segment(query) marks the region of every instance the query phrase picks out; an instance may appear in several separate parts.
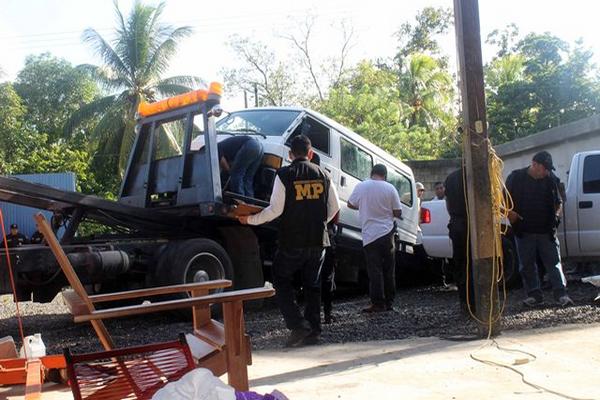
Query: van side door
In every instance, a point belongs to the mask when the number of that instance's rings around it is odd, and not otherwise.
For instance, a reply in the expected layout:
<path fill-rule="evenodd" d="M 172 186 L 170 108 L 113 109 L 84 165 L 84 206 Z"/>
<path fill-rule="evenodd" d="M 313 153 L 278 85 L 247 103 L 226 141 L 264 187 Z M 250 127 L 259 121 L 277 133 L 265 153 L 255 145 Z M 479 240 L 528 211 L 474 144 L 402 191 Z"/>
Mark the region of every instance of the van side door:
<path fill-rule="evenodd" d="M 581 255 L 600 255 L 600 154 L 589 154 L 584 156 L 579 168 L 580 184 L 577 190 L 577 213 L 579 232 L 579 244 Z"/>
<path fill-rule="evenodd" d="M 354 232 L 353 237 L 358 240 L 362 240 L 362 235 L 359 234 L 361 227 L 358 210 L 348 209 L 347 202 L 356 186 L 362 181 L 369 178 L 371 170 L 374 164 L 374 159 L 372 154 L 349 139 L 340 134 L 339 144 L 340 148 L 340 179 L 338 189 L 341 202 L 340 225 L 346 229 L 347 228 Z"/>
<path fill-rule="evenodd" d="M 417 236 L 417 227 L 419 223 L 419 207 L 416 198 L 414 179 L 410 176 L 402 172 L 398 169 L 388 164 L 387 163 L 388 173 L 387 181 L 393 185 L 398 192 L 401 201 L 402 213 L 402 218 L 396 220 L 398 234 L 401 241 L 408 243 L 415 243 Z"/>

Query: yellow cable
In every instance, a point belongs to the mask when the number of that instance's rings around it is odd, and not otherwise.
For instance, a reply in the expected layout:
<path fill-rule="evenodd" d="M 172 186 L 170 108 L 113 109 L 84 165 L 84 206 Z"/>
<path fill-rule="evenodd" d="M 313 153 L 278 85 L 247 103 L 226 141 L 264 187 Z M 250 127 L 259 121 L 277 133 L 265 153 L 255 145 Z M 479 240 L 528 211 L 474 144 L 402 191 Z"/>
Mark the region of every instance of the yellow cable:
<path fill-rule="evenodd" d="M 490 306 L 487 321 L 483 321 L 474 314 L 470 302 L 470 270 L 471 266 L 470 259 L 470 223 L 467 224 L 466 257 L 466 294 L 467 308 L 471 317 L 479 323 L 483 325 L 488 325 L 488 340 L 493 332 L 493 326 L 501 317 L 505 308 L 507 295 L 503 267 L 502 235 L 506 233 L 508 227 L 502 223 L 508 219 L 508 213 L 513 209 L 513 204 L 512 199 L 504 184 L 503 175 L 503 162 L 497 155 L 487 139 L 484 143 L 487 147 L 488 155 L 488 166 L 492 204 L 492 216 L 493 224 L 492 228 L 493 236 L 492 269 L 492 282 L 490 282 L 490 299 L 494 299 L 494 290 L 495 284 L 502 282 L 503 290 L 503 298 L 502 305 L 497 315 L 494 315 L 493 301 L 490 301 Z M 466 190 L 466 171 L 463 167 L 462 175 L 466 208 L 468 222 L 470 219 L 468 201 Z M 463 135 L 463 149 L 466 144 L 467 135 Z"/>

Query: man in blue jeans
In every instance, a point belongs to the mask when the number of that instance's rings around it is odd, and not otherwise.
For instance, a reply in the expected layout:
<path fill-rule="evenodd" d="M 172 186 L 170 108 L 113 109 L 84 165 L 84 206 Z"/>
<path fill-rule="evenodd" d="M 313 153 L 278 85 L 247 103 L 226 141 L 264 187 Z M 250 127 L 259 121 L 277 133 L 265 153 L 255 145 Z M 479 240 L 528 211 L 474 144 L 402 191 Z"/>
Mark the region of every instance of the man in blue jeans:
<path fill-rule="evenodd" d="M 546 269 L 552 286 L 554 298 L 559 305 L 563 307 L 574 304 L 566 290 L 566 280 L 562 269 L 559 244 L 556 234 L 562 202 L 556 183 L 550 173 L 554 168 L 551 155 L 544 150 L 534 155 L 530 166 L 511 172 L 506 181 L 506 186 L 513 200 L 514 208 L 508 215 L 515 234 L 518 253 L 520 261 L 520 271 L 525 289 L 528 297 L 523 300 L 523 304 L 530 307 L 542 304 L 543 300 L 536 257 L 538 255 Z"/>
<path fill-rule="evenodd" d="M 264 150 L 261 142 L 249 135 L 238 135 L 226 139 L 218 143 L 218 152 L 221 169 L 225 172 L 229 173 L 229 182 L 228 187 L 229 191 L 248 197 L 254 197 L 254 178 L 261 163 Z"/>

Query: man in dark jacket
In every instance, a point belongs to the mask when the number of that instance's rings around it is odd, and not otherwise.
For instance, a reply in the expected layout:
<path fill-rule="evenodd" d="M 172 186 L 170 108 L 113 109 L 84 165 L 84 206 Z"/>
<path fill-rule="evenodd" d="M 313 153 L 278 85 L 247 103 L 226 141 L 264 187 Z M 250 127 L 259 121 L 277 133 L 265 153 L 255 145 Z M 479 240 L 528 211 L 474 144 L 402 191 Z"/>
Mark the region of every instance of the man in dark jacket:
<path fill-rule="evenodd" d="M 318 166 L 310 162 L 313 154 L 310 141 L 305 135 L 299 135 L 292 140 L 289 156 L 292 160 L 291 165 L 281 168 L 277 173 L 269 206 L 257 214 L 238 218 L 242 224 L 259 225 L 280 217 L 279 230 L 279 244 L 272 268 L 273 281 L 276 292 L 276 299 L 285 321 L 287 328 L 292 330 L 285 346 L 292 347 L 318 343 L 321 330 L 320 310 L 321 306 L 321 279 L 320 274 L 325 254 L 324 248 L 330 245 L 326 228 L 328 222 L 332 220 L 340 207 L 335 187 L 325 172 Z M 306 304 L 303 317 L 296 302 L 292 279 L 297 271 L 301 272 Z"/>
<path fill-rule="evenodd" d="M 506 186 L 511 195 L 515 207 L 508 216 L 515 233 L 517 246 L 520 262 L 520 271 L 525 289 L 528 297 L 524 299 L 523 304 L 530 307 L 543 303 L 543 295 L 540 285 L 539 272 L 536 263 L 536 254 L 540 258 L 547 271 L 553 291 L 554 298 L 559 305 L 564 306 L 574 304 L 566 292 L 566 280 L 562 269 L 559 244 L 556 234 L 562 202 L 556 182 L 551 176 L 551 172 L 554 168 L 551 155 L 544 150 L 534 155 L 530 166 L 511 172 L 506 181 Z"/>
<path fill-rule="evenodd" d="M 6 238 L 9 248 L 19 247 L 24 244 L 28 244 L 29 242 L 26 236 L 19 232 L 19 228 L 17 224 L 12 224 L 10 227 L 10 232 Z"/>

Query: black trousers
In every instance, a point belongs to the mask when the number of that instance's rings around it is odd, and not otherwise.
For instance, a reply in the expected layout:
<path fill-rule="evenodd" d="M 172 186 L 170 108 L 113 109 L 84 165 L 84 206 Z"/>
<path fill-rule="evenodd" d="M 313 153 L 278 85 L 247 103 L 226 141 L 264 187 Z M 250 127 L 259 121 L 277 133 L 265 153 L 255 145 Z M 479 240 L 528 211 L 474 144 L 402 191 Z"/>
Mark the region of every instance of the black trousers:
<path fill-rule="evenodd" d="M 369 293 L 372 304 L 383 305 L 392 305 L 395 295 L 395 255 L 394 236 L 393 231 L 388 234 L 379 238 L 363 247 L 366 259 L 368 278 L 369 276 Z"/>
<path fill-rule="evenodd" d="M 469 301 L 471 305 L 471 309 L 475 310 L 475 300 L 472 269 L 473 271 L 471 251 L 467 257 L 467 231 L 468 227 L 467 222 L 462 220 L 456 221 L 451 220 L 448 226 L 450 238 L 452 242 L 453 256 L 453 268 L 452 272 L 458 289 L 459 298 L 461 305 L 466 306 L 467 302 L 467 260 L 469 260 L 469 270 L 468 289 Z"/>
<path fill-rule="evenodd" d="M 332 306 L 333 294 L 335 290 L 335 271 L 337 262 L 336 255 L 336 250 L 334 246 L 326 248 L 324 260 L 321 271 L 322 288 L 321 292 L 324 314 L 331 314 L 332 310 Z"/>
<path fill-rule="evenodd" d="M 276 300 L 285 321 L 287 328 L 291 330 L 307 328 L 317 332 L 321 331 L 320 311 L 321 307 L 321 268 L 323 264 L 325 253 L 323 247 L 277 249 L 272 271 L 274 288 L 276 289 Z M 294 276 L 298 270 L 300 274 L 305 295 L 305 308 L 303 316 L 297 303 L 293 284 Z"/>

